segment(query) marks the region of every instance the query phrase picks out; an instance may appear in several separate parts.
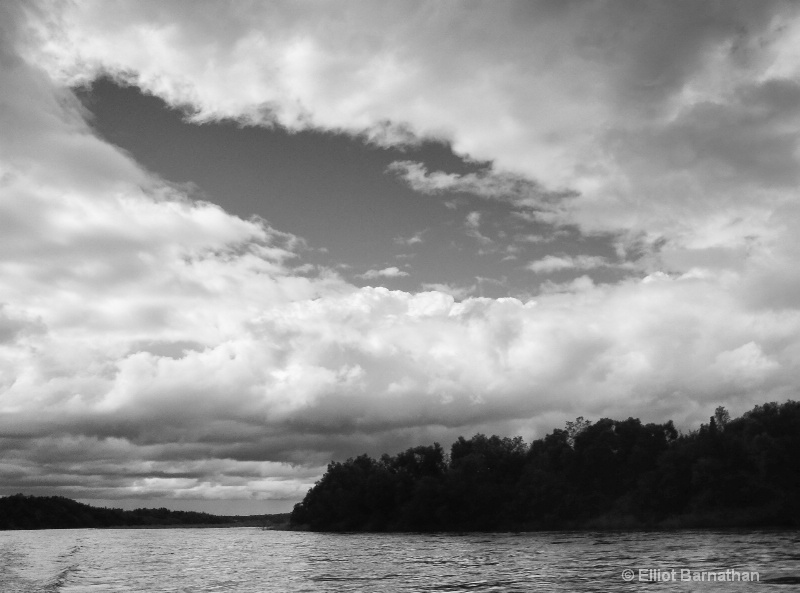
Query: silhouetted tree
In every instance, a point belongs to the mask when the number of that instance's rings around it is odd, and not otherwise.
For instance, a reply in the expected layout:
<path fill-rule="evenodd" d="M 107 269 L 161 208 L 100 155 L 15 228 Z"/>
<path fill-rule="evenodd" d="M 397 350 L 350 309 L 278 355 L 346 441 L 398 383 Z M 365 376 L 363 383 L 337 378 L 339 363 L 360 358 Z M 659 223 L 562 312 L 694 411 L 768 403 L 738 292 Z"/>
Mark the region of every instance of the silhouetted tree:
<path fill-rule="evenodd" d="M 527 446 L 521 437 L 506 438 L 478 434 L 469 439 L 459 437 L 452 445 L 448 462 L 440 445 L 413 447 L 392 457 L 384 454 L 378 462 L 365 455 L 328 466 L 328 471 L 295 508 L 290 522 L 320 530 L 456 530 L 553 529 L 611 525 L 775 525 L 798 526 L 800 515 L 800 404 L 791 400 L 783 404 L 766 403 L 734 420 L 722 405 L 699 430 L 680 436 L 673 423 L 645 424 L 633 417 L 623 421 L 604 418 L 593 423 L 580 417 Z"/>

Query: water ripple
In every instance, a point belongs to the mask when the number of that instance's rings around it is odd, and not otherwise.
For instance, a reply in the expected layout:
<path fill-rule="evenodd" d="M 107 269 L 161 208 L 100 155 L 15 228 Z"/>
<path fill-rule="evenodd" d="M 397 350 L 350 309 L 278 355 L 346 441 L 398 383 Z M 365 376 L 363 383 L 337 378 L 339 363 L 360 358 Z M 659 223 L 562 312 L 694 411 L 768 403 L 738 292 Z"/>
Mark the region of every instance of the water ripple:
<path fill-rule="evenodd" d="M 627 592 L 648 584 L 658 591 L 748 591 L 753 585 L 743 582 L 687 582 L 664 580 L 639 581 L 640 570 L 655 570 L 658 577 L 684 568 L 697 573 L 716 573 L 728 570 L 759 572 L 759 591 L 785 591 L 800 584 L 800 556 L 797 552 L 798 533 L 774 531 L 730 532 L 687 531 L 663 533 L 572 533 L 428 535 L 424 534 L 380 534 L 342 535 L 267 531 L 244 529 L 66 530 L 0 532 L 0 591 L 12 593 L 110 593 L 123 592 L 162 593 L 253 592 L 310 593 L 327 592 L 360 593 L 553 592 L 580 591 Z M 634 570 L 635 582 L 630 584 L 621 578 L 623 569 Z"/>

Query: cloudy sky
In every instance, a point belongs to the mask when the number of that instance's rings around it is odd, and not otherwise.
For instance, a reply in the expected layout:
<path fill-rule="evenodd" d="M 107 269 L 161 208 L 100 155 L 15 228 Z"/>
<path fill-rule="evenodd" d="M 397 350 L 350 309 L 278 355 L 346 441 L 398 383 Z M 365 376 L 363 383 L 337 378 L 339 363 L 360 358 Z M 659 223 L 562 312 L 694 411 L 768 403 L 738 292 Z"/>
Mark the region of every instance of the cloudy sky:
<path fill-rule="evenodd" d="M 537 438 L 575 416 L 673 420 L 687 431 L 723 405 L 736 415 L 760 403 L 795 398 L 800 376 L 800 24 L 796 3 L 761 1 L 322 2 L 77 1 L 71 2 L 3 2 L 0 6 L 0 493 L 59 494 L 95 504 L 149 506 L 250 513 L 289 510 L 333 459 L 386 452 L 481 432 Z"/>

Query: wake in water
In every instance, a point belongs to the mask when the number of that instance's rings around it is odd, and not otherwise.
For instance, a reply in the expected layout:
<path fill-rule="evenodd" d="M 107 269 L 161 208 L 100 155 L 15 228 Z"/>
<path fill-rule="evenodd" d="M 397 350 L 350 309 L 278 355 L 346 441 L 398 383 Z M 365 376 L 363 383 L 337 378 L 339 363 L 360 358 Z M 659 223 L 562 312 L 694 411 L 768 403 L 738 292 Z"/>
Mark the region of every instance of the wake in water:
<path fill-rule="evenodd" d="M 68 532 L 64 532 L 66 536 L 61 542 L 46 538 L 35 538 L 41 541 L 31 542 L 28 537 L 16 544 L 7 543 L 0 546 L 0 591 L 7 593 L 60 593 L 69 580 L 70 576 L 80 570 L 80 554 L 84 547 L 80 544 L 66 543 L 73 539 Z"/>
<path fill-rule="evenodd" d="M 640 571 L 655 570 L 662 575 L 683 569 L 708 573 L 729 570 L 758 572 L 760 590 L 789 590 L 800 581 L 797 551 L 800 535 L 797 531 L 706 532 L 702 531 L 585 533 L 572 532 L 525 534 L 369 534 L 347 535 L 268 531 L 253 528 L 227 529 L 182 529 L 146 530 L 56 530 L 0 532 L 0 593 L 272 593 L 452 593 L 474 591 L 521 593 L 540 591 L 550 593 L 582 592 L 625 593 L 636 588 Z M 729 592 L 753 590 L 749 582 L 655 583 L 660 592 Z M 624 575 L 634 575 L 632 584 Z"/>

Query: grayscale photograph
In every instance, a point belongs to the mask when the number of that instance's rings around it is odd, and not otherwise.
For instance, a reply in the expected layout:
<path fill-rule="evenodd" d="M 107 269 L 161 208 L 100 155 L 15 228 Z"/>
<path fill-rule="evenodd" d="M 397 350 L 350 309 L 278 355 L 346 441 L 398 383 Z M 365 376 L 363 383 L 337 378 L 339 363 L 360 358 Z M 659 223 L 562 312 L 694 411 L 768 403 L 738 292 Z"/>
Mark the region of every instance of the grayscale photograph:
<path fill-rule="evenodd" d="M 790 591 L 800 582 L 800 1 L 777 0 L 0 0 L 0 593 L 456 593 L 463 592 Z"/>

